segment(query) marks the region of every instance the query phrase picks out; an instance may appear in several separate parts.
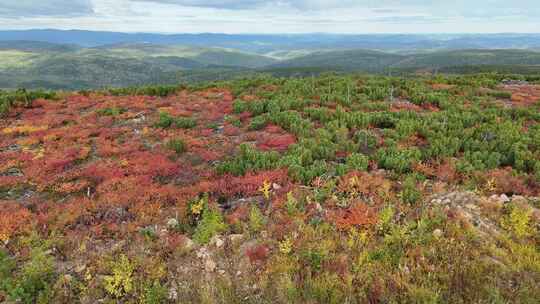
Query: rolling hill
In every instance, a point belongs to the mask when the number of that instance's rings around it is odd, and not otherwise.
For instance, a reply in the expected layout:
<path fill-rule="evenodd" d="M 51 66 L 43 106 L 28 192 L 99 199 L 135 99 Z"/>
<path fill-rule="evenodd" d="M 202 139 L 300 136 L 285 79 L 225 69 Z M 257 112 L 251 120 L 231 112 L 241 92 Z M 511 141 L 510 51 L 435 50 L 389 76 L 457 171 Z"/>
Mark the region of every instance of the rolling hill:
<path fill-rule="evenodd" d="M 402 70 L 409 69 L 437 69 L 451 67 L 478 66 L 498 65 L 505 66 L 533 66 L 540 65 L 540 52 L 527 50 L 493 50 L 472 49 L 468 50 L 462 50 L 442 51 L 404 55 L 364 50 L 331 51 L 319 52 L 281 62 L 272 66 L 274 68 L 306 68 L 321 67 L 332 69 L 350 71 L 379 72 L 391 69 Z"/>
<path fill-rule="evenodd" d="M 18 42 L 0 42 L 0 55 L 3 59 L 0 63 L 0 88 L 14 88 L 19 87 L 61 89 L 78 89 L 127 86 L 150 84 L 172 84 L 185 81 L 198 80 L 210 80 L 221 78 L 215 73 L 225 71 L 230 74 L 239 69 L 253 69 L 275 63 L 276 59 L 229 49 L 141 44 L 121 44 L 87 48 L 38 42 Z M 184 73 L 189 70 L 190 74 Z"/>
<path fill-rule="evenodd" d="M 328 71 L 383 73 L 394 71 L 402 73 L 413 73 L 418 71 L 461 72 L 496 71 L 530 74 L 540 70 L 540 52 L 533 50 L 482 49 L 423 51 L 414 53 L 388 52 L 367 49 L 327 50 L 306 49 L 293 51 L 285 49 L 262 55 L 229 48 L 145 43 L 121 43 L 89 47 L 83 47 L 71 44 L 58 44 L 37 41 L 0 41 L 0 88 L 16 88 L 20 87 L 75 90 L 108 87 L 160 84 L 171 84 L 204 80 L 228 79 L 260 72 L 281 76 L 306 76 Z"/>

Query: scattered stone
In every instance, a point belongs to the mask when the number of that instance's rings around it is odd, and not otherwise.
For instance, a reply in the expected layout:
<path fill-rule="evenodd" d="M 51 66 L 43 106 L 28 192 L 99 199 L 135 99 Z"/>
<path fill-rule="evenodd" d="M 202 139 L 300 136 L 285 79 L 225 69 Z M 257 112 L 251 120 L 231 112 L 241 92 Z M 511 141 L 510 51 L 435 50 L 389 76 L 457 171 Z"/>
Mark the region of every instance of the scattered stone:
<path fill-rule="evenodd" d="M 184 241 L 184 248 L 189 251 L 191 251 L 194 247 L 195 244 L 194 243 L 191 239 L 186 237 Z"/>
<path fill-rule="evenodd" d="M 510 202 L 510 200 L 506 194 L 502 194 L 500 197 L 500 200 L 504 203 Z"/>
<path fill-rule="evenodd" d="M 239 245 L 242 240 L 244 239 L 244 235 L 242 234 L 233 234 L 229 236 L 229 241 L 234 245 Z"/>
<path fill-rule="evenodd" d="M 529 204 L 528 200 L 524 197 L 519 195 L 514 195 L 511 200 L 513 204 L 520 206 L 528 206 Z"/>
<path fill-rule="evenodd" d="M 500 84 L 512 86 L 518 86 L 527 85 L 530 83 L 527 81 L 521 80 L 507 79 L 503 79 Z"/>
<path fill-rule="evenodd" d="M 177 293 L 176 287 L 171 287 L 169 290 L 168 296 L 169 300 L 176 301 L 178 298 L 178 291 Z"/>
<path fill-rule="evenodd" d="M 79 274 L 84 272 L 86 269 L 86 265 L 82 264 L 84 265 L 77 266 L 74 271 Z"/>
<path fill-rule="evenodd" d="M 174 228 L 178 227 L 179 223 L 177 219 L 173 218 L 172 218 L 167 221 L 167 227 L 170 229 L 176 229 Z"/>
<path fill-rule="evenodd" d="M 207 258 L 210 254 L 207 248 L 206 247 L 202 247 L 197 253 L 197 257 L 201 259 Z"/>
<path fill-rule="evenodd" d="M 224 242 L 220 236 L 216 235 L 211 239 L 210 244 L 215 245 L 217 248 L 221 248 L 224 244 Z"/>
<path fill-rule="evenodd" d="M 433 232 L 433 236 L 436 238 L 438 238 L 442 237 L 443 233 L 441 229 L 435 229 Z"/>
<path fill-rule="evenodd" d="M 465 205 L 466 208 L 471 210 L 475 210 L 479 209 L 477 205 L 470 203 Z"/>
<path fill-rule="evenodd" d="M 73 279 L 72 275 L 68 274 L 65 274 L 63 277 L 65 282 L 71 282 Z"/>
<path fill-rule="evenodd" d="M 197 255 L 196 253 L 197 258 L 202 259 L 207 258 L 209 256 L 208 249 L 207 251 L 206 247 L 202 247 L 197 253 Z"/>
<path fill-rule="evenodd" d="M 164 228 L 162 228 L 161 230 L 160 228 L 159 235 L 160 237 L 164 237 L 167 236 L 168 232 L 168 230 Z"/>
<path fill-rule="evenodd" d="M 204 266 L 206 271 L 209 272 L 214 272 L 217 266 L 217 265 L 212 259 L 208 258 L 205 262 L 205 266 Z"/>
<path fill-rule="evenodd" d="M 274 184 L 272 185 L 274 190 L 278 190 L 282 188 L 282 186 L 276 183 L 272 183 Z"/>
<path fill-rule="evenodd" d="M 220 270 L 217 272 L 221 275 L 225 275 L 226 271 L 225 273 L 225 270 Z"/>
<path fill-rule="evenodd" d="M 535 208 L 533 211 L 532 216 L 532 220 L 536 223 L 540 224 L 540 210 Z"/>

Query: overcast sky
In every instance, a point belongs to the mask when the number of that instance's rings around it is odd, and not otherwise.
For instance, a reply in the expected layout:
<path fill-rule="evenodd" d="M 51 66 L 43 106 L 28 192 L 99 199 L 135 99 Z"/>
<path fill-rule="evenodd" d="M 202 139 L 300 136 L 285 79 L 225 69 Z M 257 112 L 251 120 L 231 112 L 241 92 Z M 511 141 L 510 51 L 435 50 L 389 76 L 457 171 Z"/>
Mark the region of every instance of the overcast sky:
<path fill-rule="evenodd" d="M 108 31 L 176 33 L 191 32 L 256 33 L 296 33 L 319 32 L 344 33 L 455 33 L 461 32 L 480 33 L 507 32 L 540 32 L 540 0 L 356 0 L 276 0 L 211 0 L 207 1 L 199 0 L 0 0 L 0 30 L 42 28 L 104 30 Z"/>

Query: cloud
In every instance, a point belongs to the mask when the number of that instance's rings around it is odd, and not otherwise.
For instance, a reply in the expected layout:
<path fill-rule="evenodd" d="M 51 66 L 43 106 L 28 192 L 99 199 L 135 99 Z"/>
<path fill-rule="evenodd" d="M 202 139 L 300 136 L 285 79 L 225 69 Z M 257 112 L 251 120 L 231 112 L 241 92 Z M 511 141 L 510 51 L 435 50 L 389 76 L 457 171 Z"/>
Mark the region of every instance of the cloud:
<path fill-rule="evenodd" d="M 74 16 L 87 15 L 93 13 L 93 8 L 90 0 L 2 0 L 0 3 L 0 17 L 6 18 L 21 17 L 57 16 Z"/>
<path fill-rule="evenodd" d="M 240 1 L 230 0 L 212 0 L 208 1 L 194 0 L 131 0 L 137 2 L 150 2 L 168 4 L 174 4 L 183 6 L 196 7 L 212 8 L 225 9 L 249 9 L 260 6 L 268 2 L 264 0 L 244 0 Z"/>
<path fill-rule="evenodd" d="M 220 0 L 129 0 L 133 2 L 140 2 L 170 4 L 175 4 L 180 6 L 236 10 L 248 10 L 259 8 L 280 7 L 284 9 L 289 8 L 305 11 L 313 11 L 344 8 L 353 10 L 361 8 L 370 9 L 378 13 L 397 13 L 402 10 L 408 10 L 413 9 L 428 12 L 432 15 L 439 16 L 457 15 L 467 17 L 489 17 L 494 15 L 517 16 L 540 17 L 540 7 L 537 2 L 539 0 L 520 0 L 518 4 L 517 1 L 499 0 L 478 0 L 474 1 L 468 0 L 441 1 L 425 0 Z"/>
<path fill-rule="evenodd" d="M 212 32 L 241 33 L 304 33 L 308 32 L 353 33 L 444 32 L 537 32 L 540 27 L 540 7 L 535 0 L 521 0 L 517 1 L 503 0 L 460 0 L 446 1 L 424 0 L 223 0 L 20 0 L 0 0 L 0 29 L 48 28 L 101 30 L 135 32 L 189 33 Z"/>
<path fill-rule="evenodd" d="M 239 0 L 211 0 L 207 1 L 199 0 L 130 0 L 136 2 L 150 2 L 168 4 L 174 4 L 182 6 L 195 7 L 211 8 L 235 10 L 246 10 L 261 7 L 288 7 L 297 9 L 316 10 L 330 8 L 337 8 L 351 6 L 358 2 L 353 0 L 342 0 L 338 1 L 328 0 Z"/>

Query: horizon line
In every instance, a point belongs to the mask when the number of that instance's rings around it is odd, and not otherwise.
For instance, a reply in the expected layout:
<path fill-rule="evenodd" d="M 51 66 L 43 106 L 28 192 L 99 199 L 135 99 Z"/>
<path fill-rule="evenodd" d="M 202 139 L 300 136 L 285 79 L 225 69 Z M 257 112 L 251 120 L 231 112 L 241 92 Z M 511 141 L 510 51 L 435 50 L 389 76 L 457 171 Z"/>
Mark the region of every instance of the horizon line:
<path fill-rule="evenodd" d="M 126 34 L 145 34 L 168 35 L 246 35 L 244 36 L 253 35 L 276 36 L 299 35 L 332 35 L 351 36 L 370 35 L 374 36 L 379 35 L 379 36 L 386 35 L 416 35 L 420 36 L 435 35 L 540 35 L 540 32 L 437 32 L 429 33 L 407 32 L 368 33 L 354 33 L 332 32 L 308 32 L 282 33 L 278 32 L 274 33 L 245 33 L 241 32 L 237 33 L 219 32 L 139 32 L 117 31 L 78 29 L 77 28 L 69 29 L 41 28 L 30 28 L 28 29 L 0 29 L 0 32 L 16 32 L 39 31 L 83 32 L 119 33 Z"/>

